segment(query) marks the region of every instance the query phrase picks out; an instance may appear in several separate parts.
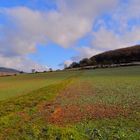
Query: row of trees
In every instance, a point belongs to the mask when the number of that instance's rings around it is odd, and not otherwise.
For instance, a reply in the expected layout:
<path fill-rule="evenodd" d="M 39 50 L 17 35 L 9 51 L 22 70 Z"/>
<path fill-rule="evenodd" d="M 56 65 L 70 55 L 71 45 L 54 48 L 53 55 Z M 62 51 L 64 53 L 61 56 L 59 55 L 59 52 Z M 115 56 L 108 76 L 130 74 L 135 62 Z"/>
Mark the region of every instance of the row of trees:
<path fill-rule="evenodd" d="M 135 46 L 121 49 L 113 50 L 115 51 L 110 51 L 100 54 L 94 56 L 88 59 L 89 58 L 84 58 L 84 59 L 77 63 L 78 62 L 74 62 L 67 68 L 75 68 L 89 66 L 99 65 L 103 65 L 120 64 L 124 63 L 139 62 L 140 60 L 140 45 Z"/>
<path fill-rule="evenodd" d="M 53 69 L 51 68 L 48 69 L 50 70 L 43 71 L 44 73 L 47 72 L 53 72 Z M 40 72 L 35 69 L 32 69 L 31 72 L 34 73 L 38 73 Z"/>
<path fill-rule="evenodd" d="M 84 58 L 84 59 L 79 62 L 80 63 L 76 62 L 74 62 L 67 68 L 76 68 L 80 67 L 89 66 L 96 65 L 96 61 L 92 59 L 93 60 L 86 58 Z"/>

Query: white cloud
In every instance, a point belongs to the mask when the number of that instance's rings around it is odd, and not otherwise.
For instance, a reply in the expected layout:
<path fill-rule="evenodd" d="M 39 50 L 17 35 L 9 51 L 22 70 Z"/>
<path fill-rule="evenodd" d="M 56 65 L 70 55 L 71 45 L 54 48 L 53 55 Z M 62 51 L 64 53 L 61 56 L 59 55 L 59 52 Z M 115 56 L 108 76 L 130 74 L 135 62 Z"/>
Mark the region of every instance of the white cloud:
<path fill-rule="evenodd" d="M 122 41 L 120 36 L 115 34 L 115 33 L 112 32 L 104 28 L 102 28 L 97 32 L 93 33 L 94 38 L 93 41 L 93 48 L 94 46 L 96 50 L 97 49 L 104 51 L 105 50 L 115 49 L 120 47 L 121 49 L 122 45 Z M 124 45 L 123 47 L 125 47 Z"/>
<path fill-rule="evenodd" d="M 110 10 L 114 9 L 114 6 L 115 8 L 119 1 L 120 0 L 103 0 L 105 1 L 101 0 L 96 1 L 94 0 L 57 0 L 59 8 L 60 8 L 62 12 L 66 13 L 70 13 L 71 15 L 75 15 L 87 17 L 92 19 L 93 21 L 93 17 L 96 17 L 94 16 L 100 15 L 101 12 L 108 10 Z"/>
<path fill-rule="evenodd" d="M 126 10 L 125 14 L 127 14 L 125 16 L 130 19 L 131 18 L 139 18 L 140 20 L 140 9 L 139 11 L 140 7 L 140 1 L 138 0 L 130 0 L 129 4 L 125 10 Z"/>
<path fill-rule="evenodd" d="M 47 11 L 49 12 L 43 11 L 33 10 L 26 7 L 18 7 L 3 9 L 0 11 L 5 14 L 6 14 L 17 27 L 16 30 L 16 34 L 13 33 L 14 31 L 10 29 L 10 32 L 8 29 L 8 33 L 11 32 L 12 36 L 16 36 L 16 38 L 18 34 L 18 41 L 13 42 L 14 46 L 16 45 L 16 44 L 22 48 L 22 43 L 26 48 L 25 40 L 29 45 L 27 46 L 32 46 L 32 44 L 34 45 L 38 43 L 46 42 L 48 39 L 64 47 L 67 47 L 71 45 L 76 41 L 88 33 L 91 32 L 93 22 L 98 15 L 103 11 L 109 9 L 107 8 L 111 9 L 117 4 L 115 3 L 119 0 L 105 0 L 104 2 L 101 0 L 96 1 L 92 0 L 75 0 L 77 1 L 71 0 L 59 0 L 58 3 L 58 11 Z M 7 35 L 8 39 L 12 37 Z"/>
<path fill-rule="evenodd" d="M 140 26 L 134 28 L 130 31 L 127 31 L 121 35 L 119 35 L 116 33 L 112 31 L 106 29 L 102 27 L 99 31 L 94 33 L 93 48 L 103 51 L 107 50 L 111 50 L 115 49 L 122 48 L 130 46 L 135 45 L 140 41 Z"/>
<path fill-rule="evenodd" d="M 88 58 L 92 57 L 92 56 L 97 54 L 101 52 L 100 50 L 90 47 L 86 46 L 82 47 L 78 49 L 77 49 L 79 53 L 79 60 L 83 59 L 84 58 Z"/>
<path fill-rule="evenodd" d="M 64 62 L 64 66 L 68 67 L 69 65 L 73 63 L 73 61 L 71 60 L 67 60 Z"/>
<path fill-rule="evenodd" d="M 40 43 L 45 44 L 49 41 L 56 43 L 63 47 L 68 47 L 73 45 L 77 41 L 85 35 L 92 31 L 92 27 L 93 23 L 97 16 L 101 13 L 106 10 L 112 10 L 117 4 L 117 0 L 104 0 L 106 1 L 98 0 L 99 1 L 91 0 L 57 0 L 57 4 L 58 8 L 57 10 L 49 11 L 45 11 L 33 10 L 26 7 L 20 7 L 6 8 L 0 9 L 0 13 L 9 18 L 9 23 L 4 26 L 5 27 L 0 28 L 0 32 L 4 33 L 4 38 L 0 39 L 0 43 L 2 47 L 0 48 L 1 60 L 0 64 L 9 67 L 26 68 L 28 61 L 30 65 L 32 67 L 31 63 L 33 62 L 26 58 L 26 54 L 27 55 L 36 51 L 36 45 Z M 85 52 L 89 53 L 90 51 L 86 48 Z M 6 64 L 3 64 L 3 62 L 5 58 Z M 83 55 L 82 50 L 81 51 L 81 55 Z M 39 65 L 36 67 L 40 67 Z"/>
<path fill-rule="evenodd" d="M 19 57 L 19 56 L 11 58 L 7 57 L 0 56 L 0 66 L 11 68 L 16 69 L 21 71 L 30 72 L 31 72 L 32 69 L 35 69 L 37 71 L 43 71 L 48 70 L 48 67 L 46 66 L 39 65 L 39 64 L 31 60 L 24 57 Z"/>
<path fill-rule="evenodd" d="M 84 17 L 79 17 L 75 15 L 70 15 L 66 13 L 61 13 L 54 11 L 49 12 L 47 13 L 36 11 L 34 11 L 25 7 L 18 7 L 20 8 L 7 9 L 5 10 L 7 14 L 18 27 L 16 36 L 18 35 L 20 39 L 22 42 L 26 41 L 31 44 L 33 43 L 34 44 L 47 42 L 47 40 L 50 40 L 64 47 L 67 47 L 71 45 L 76 41 L 82 37 L 91 30 L 92 26 L 92 24 L 89 20 Z M 14 46 L 15 44 L 19 45 L 21 45 L 16 42 L 13 42 Z M 7 35 L 8 39 L 10 38 Z"/>

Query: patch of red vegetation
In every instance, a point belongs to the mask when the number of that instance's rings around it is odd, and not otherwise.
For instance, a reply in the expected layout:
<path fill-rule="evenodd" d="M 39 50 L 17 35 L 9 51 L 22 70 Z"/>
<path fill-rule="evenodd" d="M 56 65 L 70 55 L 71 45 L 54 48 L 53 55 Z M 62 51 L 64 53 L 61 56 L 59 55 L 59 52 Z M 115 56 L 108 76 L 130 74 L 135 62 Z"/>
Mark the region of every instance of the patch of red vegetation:
<path fill-rule="evenodd" d="M 104 118 L 113 118 L 121 115 L 122 116 L 126 116 L 127 114 L 127 110 L 126 112 L 123 108 L 115 106 L 96 105 L 90 105 L 80 106 L 73 105 L 69 106 L 61 107 L 60 106 L 55 108 L 53 112 L 49 114 L 44 114 L 47 121 L 50 123 L 58 125 L 62 125 L 74 123 L 79 122 L 83 120 L 99 119 Z"/>
<path fill-rule="evenodd" d="M 17 115 L 21 117 L 24 121 L 29 121 L 31 119 L 29 115 L 25 112 L 18 112 L 18 114 Z"/>
<path fill-rule="evenodd" d="M 54 122 L 61 121 L 61 117 L 62 119 L 64 115 L 64 112 L 62 108 L 61 107 L 57 107 L 59 108 L 56 108 L 54 112 L 49 116 L 51 117 L 48 117 L 48 119 L 53 121 Z"/>
<path fill-rule="evenodd" d="M 128 115 L 128 111 L 120 106 L 111 105 L 97 104 L 88 104 L 87 102 L 83 102 L 80 104 L 76 104 L 76 103 L 81 97 L 84 98 L 89 98 L 92 96 L 96 96 L 96 92 L 95 94 L 92 87 L 90 84 L 91 83 L 85 83 L 77 82 L 77 84 L 73 85 L 72 85 L 66 89 L 57 97 L 55 101 L 49 103 L 45 103 L 45 102 L 37 106 L 40 113 L 46 121 L 52 124 L 61 125 L 71 124 L 74 123 L 86 120 L 98 119 L 107 118 L 113 118 L 121 116 L 126 116 Z M 68 100 L 68 102 L 64 102 L 66 103 L 62 105 L 61 103 Z M 75 101 L 74 103 L 72 102 Z"/>

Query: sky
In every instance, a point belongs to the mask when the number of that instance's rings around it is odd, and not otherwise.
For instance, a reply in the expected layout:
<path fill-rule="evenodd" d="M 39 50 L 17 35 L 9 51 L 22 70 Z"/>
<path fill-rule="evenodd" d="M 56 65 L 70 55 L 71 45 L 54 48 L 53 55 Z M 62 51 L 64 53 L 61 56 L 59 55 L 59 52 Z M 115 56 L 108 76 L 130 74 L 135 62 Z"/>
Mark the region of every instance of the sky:
<path fill-rule="evenodd" d="M 30 72 L 32 68 L 41 71 L 47 70 L 48 68 L 59 69 L 63 68 L 64 65 L 69 65 L 74 61 L 78 61 L 84 58 L 89 58 L 92 56 L 105 51 L 126 47 L 138 44 L 140 43 L 140 0 L 0 0 L 0 67 L 7 67 L 25 71 Z"/>

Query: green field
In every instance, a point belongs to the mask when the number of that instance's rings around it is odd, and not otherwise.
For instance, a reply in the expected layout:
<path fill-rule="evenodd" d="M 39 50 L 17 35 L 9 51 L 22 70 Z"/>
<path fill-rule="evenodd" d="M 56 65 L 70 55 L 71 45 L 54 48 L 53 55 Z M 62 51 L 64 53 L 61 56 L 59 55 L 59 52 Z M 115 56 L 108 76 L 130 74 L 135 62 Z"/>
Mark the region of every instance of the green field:
<path fill-rule="evenodd" d="M 50 73 L 30 74 L 26 74 L 15 76 L 4 77 L 0 77 L 0 100 L 6 99 L 12 97 L 19 95 L 19 96 L 23 94 L 29 93 L 31 91 L 47 86 L 51 84 L 54 84 L 59 82 L 72 75 L 70 74 L 72 73 L 67 73 L 67 74 L 60 72 L 52 72 L 54 73 Z"/>
<path fill-rule="evenodd" d="M 0 140 L 140 140 L 140 66 L 135 67 L 127 67 L 107 69 L 99 69 L 93 70 L 54 72 L 38 74 L 29 74 L 7 77 L 0 77 Z"/>

